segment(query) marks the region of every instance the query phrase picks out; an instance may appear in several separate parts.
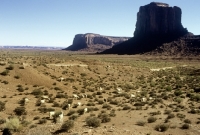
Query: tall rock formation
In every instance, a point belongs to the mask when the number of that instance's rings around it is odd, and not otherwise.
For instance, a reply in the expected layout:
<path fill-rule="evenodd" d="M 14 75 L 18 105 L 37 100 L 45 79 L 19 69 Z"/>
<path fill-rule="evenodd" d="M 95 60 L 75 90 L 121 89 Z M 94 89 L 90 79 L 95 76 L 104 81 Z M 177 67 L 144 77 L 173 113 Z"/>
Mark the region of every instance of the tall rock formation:
<path fill-rule="evenodd" d="M 156 35 L 176 34 L 180 35 L 185 32 L 186 32 L 186 29 L 184 29 L 181 23 L 181 16 L 182 12 L 180 8 L 176 6 L 172 7 L 169 7 L 169 5 L 164 3 L 153 2 L 149 4 L 144 6 L 141 6 L 137 15 L 136 30 L 135 28 L 134 36 L 143 36 Z"/>
<path fill-rule="evenodd" d="M 134 37 L 125 42 L 113 47 L 113 48 L 106 50 L 101 53 L 124 54 L 131 54 L 144 53 L 152 50 L 156 48 L 164 43 L 170 42 L 188 33 L 187 29 L 183 28 L 182 24 L 181 23 L 181 16 L 182 12 L 180 8 L 175 6 L 171 8 L 168 4 L 164 3 L 153 2 L 149 4 L 144 6 L 141 6 L 138 13 L 137 14 L 137 19 L 136 26 L 134 34 Z"/>
<path fill-rule="evenodd" d="M 78 50 L 95 51 L 102 51 L 110 48 L 117 44 L 121 43 L 129 39 L 131 37 L 119 37 L 105 36 L 97 34 L 89 33 L 85 34 L 79 34 L 75 35 L 73 42 L 73 44 L 64 50 L 78 51 Z"/>

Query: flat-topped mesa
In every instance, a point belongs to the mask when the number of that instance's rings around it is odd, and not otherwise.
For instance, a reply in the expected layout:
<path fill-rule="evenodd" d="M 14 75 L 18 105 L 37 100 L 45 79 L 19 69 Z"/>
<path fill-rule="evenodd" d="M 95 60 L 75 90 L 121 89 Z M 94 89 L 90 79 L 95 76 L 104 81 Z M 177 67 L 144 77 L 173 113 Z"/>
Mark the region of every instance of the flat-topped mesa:
<path fill-rule="evenodd" d="M 169 7 L 169 4 L 158 2 L 151 2 L 150 4 L 152 5 L 164 7 Z"/>
<path fill-rule="evenodd" d="M 187 31 L 182 25 L 181 22 L 181 16 L 182 12 L 180 8 L 176 6 L 172 7 L 165 3 L 155 2 L 151 2 L 150 4 L 143 6 L 141 6 L 138 13 L 137 14 L 137 19 L 136 26 L 134 34 L 135 37 L 147 36 L 151 35 L 171 35 L 169 34 L 176 35 L 183 35 L 188 32 Z"/>
<path fill-rule="evenodd" d="M 123 42 L 129 39 L 131 37 L 121 37 L 105 36 L 101 35 L 92 33 L 88 33 L 84 34 L 79 34 L 75 35 L 73 42 L 73 44 L 64 50 L 69 50 L 76 51 L 82 49 L 88 48 L 92 48 L 94 51 L 97 50 L 101 49 L 102 50 L 108 49 L 115 45 Z"/>

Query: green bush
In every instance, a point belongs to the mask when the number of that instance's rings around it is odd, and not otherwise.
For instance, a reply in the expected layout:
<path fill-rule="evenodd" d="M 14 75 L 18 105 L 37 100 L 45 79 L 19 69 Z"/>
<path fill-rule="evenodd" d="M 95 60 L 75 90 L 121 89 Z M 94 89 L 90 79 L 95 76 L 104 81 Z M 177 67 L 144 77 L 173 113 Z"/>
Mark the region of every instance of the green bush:
<path fill-rule="evenodd" d="M 85 120 L 87 125 L 90 126 L 95 127 L 99 127 L 101 122 L 102 121 L 98 118 L 94 116 L 90 117 L 92 116 L 90 116 L 85 119 L 87 120 Z"/>
<path fill-rule="evenodd" d="M 162 132 L 166 131 L 169 127 L 169 125 L 167 124 L 159 124 L 161 125 L 156 125 L 155 130 L 161 132 Z"/>
<path fill-rule="evenodd" d="M 102 106 L 102 108 L 107 108 L 107 110 L 110 110 L 112 108 L 111 105 L 110 105 L 106 103 L 105 102 Z"/>
<path fill-rule="evenodd" d="M 152 123 L 156 121 L 158 119 L 155 117 L 151 117 L 153 116 L 150 117 L 147 119 L 148 123 Z"/>
<path fill-rule="evenodd" d="M 189 129 L 189 125 L 190 124 L 186 123 L 184 124 L 183 124 L 181 128 L 184 129 Z"/>
<path fill-rule="evenodd" d="M 36 89 L 32 91 L 31 94 L 36 95 L 34 96 L 43 95 L 43 93 L 41 89 Z"/>
<path fill-rule="evenodd" d="M 1 75 L 5 76 L 8 75 L 9 71 L 10 70 L 3 70 L 5 71 L 1 72 Z"/>
<path fill-rule="evenodd" d="M 188 124 L 191 124 L 191 120 L 187 119 L 185 119 L 184 122 Z"/>
<path fill-rule="evenodd" d="M 170 114 L 172 111 L 173 110 L 165 110 L 164 114 Z"/>
<path fill-rule="evenodd" d="M 175 115 L 171 113 L 169 114 L 168 115 L 167 119 L 170 119 L 175 117 Z"/>
<path fill-rule="evenodd" d="M 14 66 L 13 65 L 9 65 L 9 66 L 5 68 L 8 70 L 13 70 L 14 68 Z"/>
<path fill-rule="evenodd" d="M 21 78 L 17 75 L 13 77 L 16 79 L 17 79 Z"/>
<path fill-rule="evenodd" d="M 66 131 L 67 132 L 74 127 L 74 121 L 72 120 L 68 120 L 62 124 L 61 129 L 62 131 Z"/>
<path fill-rule="evenodd" d="M 15 114 L 19 116 L 24 115 L 26 115 L 26 111 L 25 107 L 18 107 L 14 109 Z"/>
<path fill-rule="evenodd" d="M 177 113 L 177 117 L 180 118 L 185 118 L 186 116 L 186 115 L 179 113 Z"/>
<path fill-rule="evenodd" d="M 80 109 L 79 110 L 78 108 L 77 113 L 80 115 L 84 114 L 84 109 L 82 108 Z"/>
<path fill-rule="evenodd" d="M 123 110 L 127 110 L 131 109 L 131 107 L 127 105 L 123 107 Z"/>
<path fill-rule="evenodd" d="M 98 115 L 98 119 L 99 117 L 101 119 L 101 123 L 106 123 L 111 121 L 111 117 L 110 119 L 109 114 L 105 113 L 101 113 Z"/>
<path fill-rule="evenodd" d="M 4 111 L 5 109 L 5 103 L 1 101 L 0 102 L 0 111 Z"/>
<path fill-rule="evenodd" d="M 80 116 L 78 114 L 74 114 L 70 116 L 69 119 L 70 120 L 75 120 Z"/>
<path fill-rule="evenodd" d="M 24 92 L 24 91 L 23 87 L 19 87 L 16 89 L 20 92 Z"/>
<path fill-rule="evenodd" d="M 70 110 L 67 115 L 68 116 L 70 116 L 76 112 L 75 110 Z"/>
<path fill-rule="evenodd" d="M 43 124 L 47 123 L 47 120 L 45 119 L 40 119 L 38 123 L 39 124 Z"/>
<path fill-rule="evenodd" d="M 57 93 L 56 98 L 66 98 L 67 96 L 66 95 L 61 93 Z"/>
<path fill-rule="evenodd" d="M 4 127 L 14 132 L 17 132 L 21 130 L 22 128 L 22 126 L 18 118 L 16 117 L 12 117 L 14 118 L 7 119 L 5 124 Z"/>
<path fill-rule="evenodd" d="M 140 121 L 142 120 L 138 121 L 137 120 L 136 125 L 141 126 L 143 126 L 147 123 L 144 121 Z"/>
<path fill-rule="evenodd" d="M 182 92 L 181 90 L 178 90 L 174 92 L 174 95 L 179 96 L 183 93 Z"/>

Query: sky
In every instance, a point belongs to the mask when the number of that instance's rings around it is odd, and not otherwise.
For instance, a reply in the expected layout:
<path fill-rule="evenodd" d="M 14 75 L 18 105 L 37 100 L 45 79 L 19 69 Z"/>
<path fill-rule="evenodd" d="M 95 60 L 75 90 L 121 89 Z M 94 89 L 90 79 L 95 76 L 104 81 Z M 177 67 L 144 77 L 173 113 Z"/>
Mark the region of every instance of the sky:
<path fill-rule="evenodd" d="M 0 46 L 10 45 L 45 46 L 63 47 L 67 47 L 72 44 L 75 35 L 78 34 L 93 33 L 110 36 L 121 36 L 132 37 L 134 32 L 137 18 L 137 12 L 139 11 L 139 7 L 149 4 L 153 0 L 0 0 Z M 182 10 L 182 25 L 190 31 L 196 35 L 200 35 L 200 6 L 200 0 L 159 0 L 158 2 L 162 2 L 167 3 L 171 6 L 179 6 Z"/>

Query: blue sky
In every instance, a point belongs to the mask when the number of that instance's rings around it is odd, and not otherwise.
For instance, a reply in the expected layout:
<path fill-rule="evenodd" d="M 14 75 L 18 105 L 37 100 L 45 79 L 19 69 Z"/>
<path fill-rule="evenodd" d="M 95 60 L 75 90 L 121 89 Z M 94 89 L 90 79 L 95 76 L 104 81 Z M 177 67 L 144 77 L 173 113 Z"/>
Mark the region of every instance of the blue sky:
<path fill-rule="evenodd" d="M 77 34 L 91 33 L 95 33 L 103 35 L 114 36 L 125 36 L 132 37 L 135 29 L 136 19 L 136 15 L 139 10 L 139 7 L 148 4 L 153 1 L 149 0 L 0 0 L 0 45 L 12 45 L 47 46 L 51 46 L 66 47 L 72 44 L 74 36 Z M 158 0 L 161 2 L 167 3 L 171 6 L 179 6 L 182 10 L 182 25 L 195 34 L 200 35 L 200 0 Z"/>

